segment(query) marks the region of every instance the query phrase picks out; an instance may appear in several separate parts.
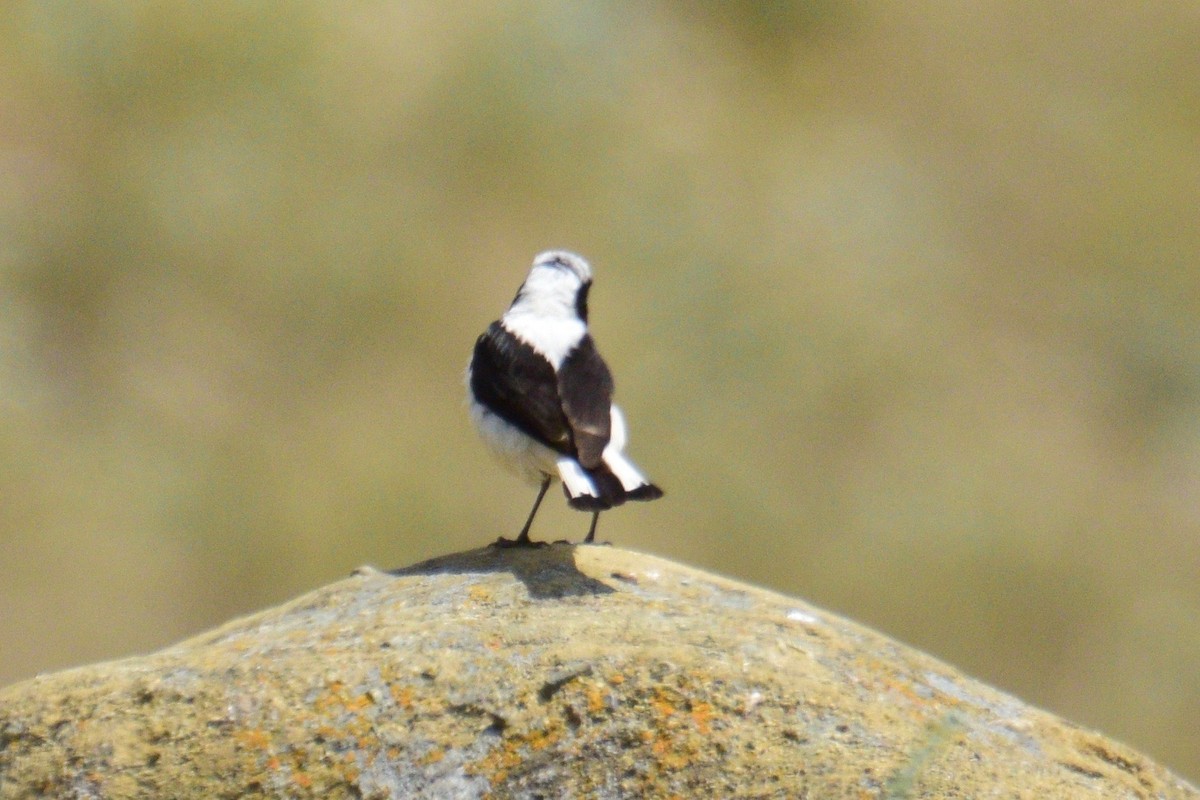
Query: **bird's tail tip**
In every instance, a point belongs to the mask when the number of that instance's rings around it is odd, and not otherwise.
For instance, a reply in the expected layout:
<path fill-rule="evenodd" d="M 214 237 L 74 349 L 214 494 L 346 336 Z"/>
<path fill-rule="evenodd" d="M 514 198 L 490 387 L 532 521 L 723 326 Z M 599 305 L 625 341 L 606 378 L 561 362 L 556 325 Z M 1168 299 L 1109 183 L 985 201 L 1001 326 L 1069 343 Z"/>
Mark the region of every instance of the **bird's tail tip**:
<path fill-rule="evenodd" d="M 564 491 L 567 496 L 569 505 L 578 510 L 596 511 L 605 510 L 621 504 L 626 500 L 626 494 L 620 482 L 610 471 L 590 473 L 588 484 L 585 491 L 579 492 L 574 491 L 564 481 Z"/>
<path fill-rule="evenodd" d="M 639 501 L 649 501 L 661 498 L 664 494 L 663 490 L 654 484 L 645 483 L 625 493 L 625 499 Z"/>
<path fill-rule="evenodd" d="M 581 495 L 576 497 L 568 497 L 568 505 L 573 509 L 582 511 L 597 512 L 611 509 L 613 504 L 601 498 L 590 495 Z"/>
<path fill-rule="evenodd" d="M 570 492 L 566 491 L 569 506 L 577 510 L 588 511 L 603 511 L 622 504 L 627 501 L 651 501 L 662 497 L 664 493 L 657 485 L 647 483 L 640 485 L 631 490 L 626 490 L 617 483 L 605 486 L 602 481 L 599 496 L 590 494 L 583 494 L 572 496 Z"/>

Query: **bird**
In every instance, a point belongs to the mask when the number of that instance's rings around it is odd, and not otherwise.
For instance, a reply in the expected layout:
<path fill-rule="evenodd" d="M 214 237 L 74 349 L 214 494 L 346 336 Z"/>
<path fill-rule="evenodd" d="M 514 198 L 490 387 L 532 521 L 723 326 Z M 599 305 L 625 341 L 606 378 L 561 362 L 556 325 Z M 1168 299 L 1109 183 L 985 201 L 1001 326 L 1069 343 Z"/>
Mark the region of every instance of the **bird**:
<path fill-rule="evenodd" d="M 541 487 L 526 521 L 516 539 L 498 538 L 496 547 L 539 547 L 529 536 L 532 522 L 552 481 L 560 480 L 570 508 L 593 513 L 585 544 L 594 542 L 599 513 L 630 500 L 651 501 L 664 495 L 624 454 L 628 433 L 623 413 L 612 401 L 615 382 L 588 329 L 588 296 L 592 283 L 592 268 L 582 256 L 563 250 L 551 250 L 538 254 L 507 311 L 478 337 L 466 374 L 470 416 L 475 428 L 493 453 L 528 482 Z"/>

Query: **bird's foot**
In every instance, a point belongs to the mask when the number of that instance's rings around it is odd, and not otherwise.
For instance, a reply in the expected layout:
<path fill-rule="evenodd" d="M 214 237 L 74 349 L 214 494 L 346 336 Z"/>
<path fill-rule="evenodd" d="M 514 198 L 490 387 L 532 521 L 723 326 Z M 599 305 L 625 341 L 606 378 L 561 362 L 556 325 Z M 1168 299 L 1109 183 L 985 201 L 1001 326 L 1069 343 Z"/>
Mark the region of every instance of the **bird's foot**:
<path fill-rule="evenodd" d="M 548 542 L 531 540 L 526 534 L 513 539 L 508 539 L 504 537 L 499 537 L 496 541 L 491 544 L 491 547 L 501 549 L 524 548 L 540 548 L 548 546 Z"/>

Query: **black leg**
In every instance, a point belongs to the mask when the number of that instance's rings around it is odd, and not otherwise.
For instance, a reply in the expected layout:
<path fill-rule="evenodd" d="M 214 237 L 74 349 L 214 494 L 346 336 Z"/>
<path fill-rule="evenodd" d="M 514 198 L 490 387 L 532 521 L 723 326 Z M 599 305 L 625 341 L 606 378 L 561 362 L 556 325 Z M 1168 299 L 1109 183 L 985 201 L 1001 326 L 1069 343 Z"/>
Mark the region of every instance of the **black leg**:
<path fill-rule="evenodd" d="M 551 478 L 547 476 L 544 478 L 534 504 L 528 517 L 526 522 L 516 540 L 518 544 L 530 544 L 529 532 L 536 513 L 551 483 Z"/>
<path fill-rule="evenodd" d="M 594 511 L 589 531 L 583 543 L 593 543 L 598 519 L 600 511 Z"/>
<path fill-rule="evenodd" d="M 493 545 L 499 547 L 527 547 L 536 546 L 529 537 L 529 532 L 536 513 L 551 483 L 551 476 L 545 476 L 536 499 L 525 524 L 515 540 L 511 540 L 500 537 Z"/>

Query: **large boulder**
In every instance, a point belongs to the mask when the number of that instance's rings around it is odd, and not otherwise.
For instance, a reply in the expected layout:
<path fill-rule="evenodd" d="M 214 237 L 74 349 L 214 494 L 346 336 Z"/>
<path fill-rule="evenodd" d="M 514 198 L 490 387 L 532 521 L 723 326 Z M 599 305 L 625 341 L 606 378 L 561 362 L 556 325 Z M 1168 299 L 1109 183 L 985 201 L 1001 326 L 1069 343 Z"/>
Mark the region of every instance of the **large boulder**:
<path fill-rule="evenodd" d="M 602 797 L 1031 798 L 1200 798 L 1197 790 L 1135 751 L 1020 702 L 904 645 L 800 601 L 649 556 L 610 547 L 557 545 L 538 549 L 484 549 L 452 555 L 389 573 L 372 569 L 154 654 L 42 676 L 0 691 L 0 797 L 133 798 L 343 797 L 348 798 Z"/>

